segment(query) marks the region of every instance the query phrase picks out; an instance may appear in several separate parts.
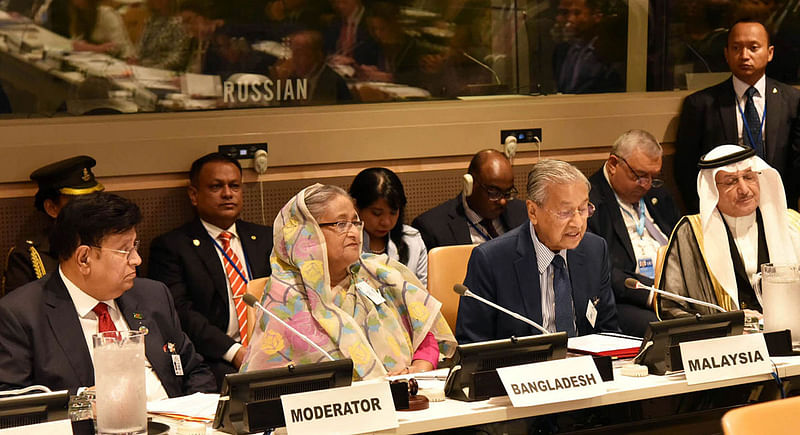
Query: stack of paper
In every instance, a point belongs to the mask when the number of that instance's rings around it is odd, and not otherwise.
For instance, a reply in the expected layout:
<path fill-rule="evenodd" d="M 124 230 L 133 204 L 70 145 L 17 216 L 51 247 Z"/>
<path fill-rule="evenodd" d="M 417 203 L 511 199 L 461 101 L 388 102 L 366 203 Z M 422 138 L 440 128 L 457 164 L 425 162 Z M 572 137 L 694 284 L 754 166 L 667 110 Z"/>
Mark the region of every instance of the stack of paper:
<path fill-rule="evenodd" d="M 213 421 L 220 395 L 215 394 L 196 393 L 191 395 L 147 403 L 147 408 L 149 413 L 162 415 L 182 420 L 200 421 L 205 423 Z"/>
<path fill-rule="evenodd" d="M 568 350 L 572 352 L 592 355 L 609 356 L 621 358 L 630 358 L 636 356 L 638 353 L 642 339 L 621 334 L 607 333 L 602 333 L 568 338 Z"/>

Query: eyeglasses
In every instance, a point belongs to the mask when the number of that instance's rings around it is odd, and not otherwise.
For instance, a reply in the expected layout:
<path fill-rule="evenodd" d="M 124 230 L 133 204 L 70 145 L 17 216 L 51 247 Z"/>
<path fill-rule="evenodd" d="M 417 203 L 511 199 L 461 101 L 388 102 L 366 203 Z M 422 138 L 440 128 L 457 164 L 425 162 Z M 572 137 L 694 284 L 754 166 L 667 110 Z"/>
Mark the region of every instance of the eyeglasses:
<path fill-rule="evenodd" d="M 338 233 L 343 234 L 347 233 L 351 227 L 351 226 L 355 228 L 358 233 L 363 229 L 364 222 L 359 220 L 357 221 L 341 221 L 325 223 L 319 223 L 318 225 L 321 227 L 333 227 Z"/>
<path fill-rule="evenodd" d="M 660 187 L 664 185 L 664 181 L 661 179 L 652 177 L 650 174 L 641 175 L 633 169 L 627 161 L 622 157 L 615 154 L 613 155 L 623 162 L 628 168 L 632 175 L 634 175 L 636 183 L 642 186 L 646 186 L 649 182 L 652 187 L 656 188 Z"/>
<path fill-rule="evenodd" d="M 557 211 L 553 211 L 546 208 L 542 206 L 543 209 L 550 213 L 554 216 L 560 221 L 566 221 L 572 218 L 576 212 L 583 218 L 587 218 L 592 216 L 595 211 L 595 206 L 590 202 L 585 206 L 574 209 Z"/>
<path fill-rule="evenodd" d="M 519 191 L 513 186 L 509 190 L 504 191 L 492 186 L 487 186 L 480 182 L 476 183 L 483 188 L 486 192 L 489 200 L 495 202 L 499 201 L 503 199 L 509 200 L 515 198 Z"/>
<path fill-rule="evenodd" d="M 127 260 L 131 262 L 134 253 L 138 253 L 138 249 L 141 241 L 137 240 L 133 242 L 133 247 L 129 250 L 120 250 L 109 248 L 98 246 L 92 246 L 92 248 L 100 249 L 101 250 L 105 250 L 125 255 Z"/>
<path fill-rule="evenodd" d="M 758 176 L 761 175 L 761 172 L 754 172 L 750 171 L 752 172 L 747 172 L 739 176 L 732 176 L 726 177 L 720 182 L 715 183 L 719 186 L 723 186 L 724 190 L 730 190 L 734 188 L 739 184 L 739 179 L 743 180 L 746 184 L 750 185 L 754 185 L 758 183 Z"/>

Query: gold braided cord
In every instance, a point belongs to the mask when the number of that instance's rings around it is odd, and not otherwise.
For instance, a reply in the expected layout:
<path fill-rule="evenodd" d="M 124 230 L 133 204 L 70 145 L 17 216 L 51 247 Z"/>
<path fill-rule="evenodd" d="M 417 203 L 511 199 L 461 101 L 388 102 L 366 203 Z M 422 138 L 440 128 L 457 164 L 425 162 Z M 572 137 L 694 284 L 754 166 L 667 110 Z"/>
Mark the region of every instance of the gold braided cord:
<path fill-rule="evenodd" d="M 29 249 L 31 257 L 31 261 L 34 271 L 36 278 L 39 279 L 43 277 L 46 273 L 45 267 L 42 260 L 40 255 L 34 246 L 30 246 Z"/>

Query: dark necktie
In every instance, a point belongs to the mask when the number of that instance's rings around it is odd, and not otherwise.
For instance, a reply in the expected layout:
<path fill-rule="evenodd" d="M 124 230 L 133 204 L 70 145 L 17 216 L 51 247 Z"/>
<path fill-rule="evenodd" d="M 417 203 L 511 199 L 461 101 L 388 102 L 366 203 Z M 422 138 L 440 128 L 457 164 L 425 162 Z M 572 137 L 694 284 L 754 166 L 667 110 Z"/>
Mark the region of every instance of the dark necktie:
<path fill-rule="evenodd" d="M 571 284 L 565 266 L 564 259 L 559 255 L 555 255 L 552 261 L 554 271 L 553 282 L 553 287 L 555 298 L 555 304 L 556 326 L 557 331 L 562 331 L 566 332 L 570 338 L 576 335 L 574 324 L 574 314 Z"/>
<path fill-rule="evenodd" d="M 480 221 L 480 225 L 483 226 L 486 230 L 489 236 L 493 239 L 498 237 L 499 235 L 494 226 L 492 221 L 489 219 L 482 219 L 484 220 Z"/>
<path fill-rule="evenodd" d="M 763 158 L 763 144 L 761 132 L 761 121 L 753 100 L 753 96 L 758 91 L 752 86 L 746 90 L 745 95 L 746 98 L 744 114 L 746 121 L 746 127 L 747 131 L 743 131 L 743 135 L 746 139 L 746 143 L 752 147 L 756 152 L 758 156 Z M 749 130 L 749 136 L 747 133 Z"/>
<path fill-rule="evenodd" d="M 115 326 L 108 311 L 108 307 L 106 303 L 100 302 L 91 310 L 97 315 L 98 321 L 98 332 L 118 331 Z"/>
<path fill-rule="evenodd" d="M 667 244 L 667 240 L 659 231 L 656 227 L 653 222 L 645 215 L 643 215 L 645 228 L 652 237 L 662 246 Z M 639 207 L 639 202 L 632 204 L 637 214 L 641 213 L 640 212 Z"/>

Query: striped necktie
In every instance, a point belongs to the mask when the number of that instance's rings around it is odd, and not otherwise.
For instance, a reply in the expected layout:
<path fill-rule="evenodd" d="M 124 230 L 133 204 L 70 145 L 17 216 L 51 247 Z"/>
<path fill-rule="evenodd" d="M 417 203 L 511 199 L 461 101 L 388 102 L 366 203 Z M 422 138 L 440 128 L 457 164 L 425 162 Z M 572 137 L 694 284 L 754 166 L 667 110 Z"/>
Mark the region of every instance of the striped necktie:
<path fill-rule="evenodd" d="M 246 347 L 248 342 L 247 329 L 247 324 L 246 305 L 243 300 L 243 296 L 246 290 L 247 284 L 238 271 L 243 271 L 242 264 L 230 246 L 230 242 L 233 236 L 230 232 L 224 231 L 217 237 L 221 242 L 224 251 L 228 258 L 225 261 L 225 269 L 233 298 L 238 320 L 241 344 Z"/>

